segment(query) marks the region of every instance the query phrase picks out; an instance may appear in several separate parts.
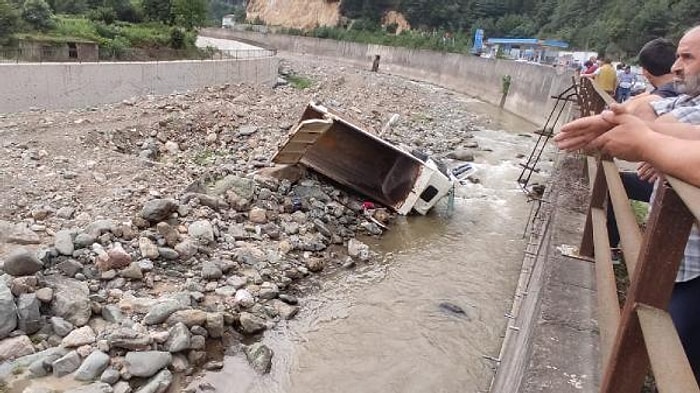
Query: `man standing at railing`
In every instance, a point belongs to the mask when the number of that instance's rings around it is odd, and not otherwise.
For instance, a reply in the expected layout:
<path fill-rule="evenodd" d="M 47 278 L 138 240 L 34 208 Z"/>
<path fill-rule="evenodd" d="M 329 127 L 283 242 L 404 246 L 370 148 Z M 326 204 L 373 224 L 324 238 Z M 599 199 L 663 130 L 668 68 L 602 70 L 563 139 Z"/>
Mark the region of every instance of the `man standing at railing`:
<path fill-rule="evenodd" d="M 634 113 L 635 107 L 648 106 L 650 102 L 666 98 L 678 96 L 675 84 L 675 76 L 671 70 L 676 58 L 676 46 L 671 41 L 661 38 L 657 38 L 646 43 L 638 54 L 639 63 L 642 69 L 642 73 L 652 86 L 653 90 L 635 97 L 627 105 L 630 111 Z M 622 183 L 629 198 L 636 201 L 649 202 L 653 189 L 654 177 L 650 177 L 653 169 L 645 164 L 641 164 L 637 172 L 629 171 L 620 172 Z M 607 213 L 607 226 L 609 243 L 612 248 L 617 248 L 620 240 L 616 219 L 611 204 L 608 204 Z M 613 250 L 614 259 L 619 259 L 617 250 Z"/>
<path fill-rule="evenodd" d="M 700 187 L 700 108 L 700 25 L 687 31 L 680 41 L 677 50 L 677 59 L 672 68 L 675 75 L 680 96 L 651 102 L 647 107 L 641 107 L 633 111 L 628 107 L 617 105 L 600 115 L 583 118 L 565 125 L 554 139 L 560 148 L 570 150 L 583 148 L 600 150 L 615 157 L 631 161 L 644 161 L 657 171 L 673 176 Z M 695 225 L 685 248 L 684 258 L 681 263 L 669 306 L 669 310 L 697 380 L 700 381 L 700 237 Z"/>

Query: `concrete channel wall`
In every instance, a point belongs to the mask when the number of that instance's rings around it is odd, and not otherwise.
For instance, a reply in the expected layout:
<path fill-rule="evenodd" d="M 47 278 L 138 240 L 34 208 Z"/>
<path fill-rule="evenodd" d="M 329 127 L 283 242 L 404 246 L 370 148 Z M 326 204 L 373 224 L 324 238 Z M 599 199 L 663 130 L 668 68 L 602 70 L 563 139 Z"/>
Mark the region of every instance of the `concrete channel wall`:
<path fill-rule="evenodd" d="M 241 59 L 193 61 L 145 62 L 56 63 L 34 63 L 0 64 L 0 113 L 25 111 L 32 107 L 47 109 L 65 109 L 117 102 L 135 96 L 151 94 L 165 94 L 227 83 L 246 83 L 272 85 L 276 81 L 279 61 L 277 57 L 270 56 L 253 59 Z"/>
<path fill-rule="evenodd" d="M 236 39 L 249 43 L 256 42 L 263 46 L 289 52 L 332 58 L 364 67 L 370 69 L 374 55 L 381 55 L 380 72 L 386 72 L 431 83 L 476 97 L 492 104 L 499 105 L 502 95 L 502 78 L 506 75 L 510 75 L 512 81 L 504 109 L 538 124 L 544 124 L 554 103 L 550 96 L 559 94 L 572 84 L 572 71 L 545 66 L 501 60 L 479 58 L 468 54 L 458 54 L 338 41 L 307 37 L 272 34 L 249 31 L 233 31 L 226 29 L 206 29 L 200 33 L 209 37 Z"/>

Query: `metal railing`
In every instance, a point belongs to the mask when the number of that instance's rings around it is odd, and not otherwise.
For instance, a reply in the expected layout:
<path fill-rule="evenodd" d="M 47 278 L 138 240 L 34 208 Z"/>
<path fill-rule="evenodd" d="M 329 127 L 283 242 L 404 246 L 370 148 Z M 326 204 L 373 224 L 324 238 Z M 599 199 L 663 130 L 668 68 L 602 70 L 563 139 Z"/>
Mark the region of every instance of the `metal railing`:
<path fill-rule="evenodd" d="M 700 391 L 676 330 L 669 314 L 665 311 L 670 300 L 676 275 L 693 222 L 700 218 L 700 189 L 670 177 L 657 188 L 646 230 L 641 233 L 622 183 L 617 166 L 610 157 L 588 158 L 589 177 L 592 187 L 590 204 L 580 250 L 581 255 L 595 259 L 595 267 L 602 370 L 600 393 L 640 393 L 650 366 L 660 393 L 696 393 Z M 631 283 L 621 310 L 606 226 L 606 203 L 611 203 L 618 223 L 624 259 Z M 590 80 L 582 77 L 579 87 L 579 104 L 582 117 L 600 113 L 613 99 Z"/>
<path fill-rule="evenodd" d="M 273 49 L 249 49 L 227 50 L 202 50 L 196 58 L 192 58 L 192 54 L 183 52 L 182 56 L 178 58 L 177 51 L 170 50 L 162 54 L 162 56 L 151 54 L 145 59 L 127 48 L 118 55 L 109 54 L 104 50 L 100 48 L 100 55 L 98 59 L 73 58 L 68 55 L 68 50 L 64 50 L 60 48 L 44 48 L 41 50 L 25 50 L 18 48 L 0 48 L 0 63 L 23 63 L 68 62 L 90 62 L 155 61 L 194 60 L 235 60 L 254 59 L 272 57 L 276 56 L 277 51 Z"/>

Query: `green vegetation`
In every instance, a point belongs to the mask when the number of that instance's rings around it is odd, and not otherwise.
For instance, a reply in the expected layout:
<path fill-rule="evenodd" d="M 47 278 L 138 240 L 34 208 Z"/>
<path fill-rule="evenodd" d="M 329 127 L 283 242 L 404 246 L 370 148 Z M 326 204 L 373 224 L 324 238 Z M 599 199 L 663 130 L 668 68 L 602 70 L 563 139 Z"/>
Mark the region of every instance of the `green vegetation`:
<path fill-rule="evenodd" d="M 390 33 L 376 25 L 371 26 L 372 30 L 363 30 L 367 26 L 362 23 L 355 22 L 348 28 L 323 26 L 307 31 L 296 29 L 279 29 L 280 33 L 292 35 L 300 35 L 314 37 L 381 45 L 453 52 L 467 52 L 472 46 L 470 35 L 462 32 L 454 33 L 451 39 L 442 39 L 445 31 L 441 30 L 432 32 L 418 31 L 402 31 L 399 35 Z"/>
<path fill-rule="evenodd" d="M 545 39 L 561 39 L 569 42 L 574 48 L 592 50 L 614 58 L 627 58 L 634 57 L 643 44 L 656 37 L 666 37 L 676 41 L 684 30 L 696 24 L 700 17 L 700 1 L 693 0 L 486 0 L 342 0 L 341 9 L 344 15 L 359 22 L 365 31 L 376 31 L 385 12 L 389 10 L 398 10 L 406 16 L 413 29 L 434 33 L 438 37 L 442 37 L 441 31 L 454 32 L 456 40 L 460 35 L 471 37 L 477 28 L 484 29 L 486 37 L 535 37 Z M 351 39 L 357 41 L 368 42 L 363 39 Z M 425 47 L 414 43 L 413 47 Z M 341 39 L 350 39 L 346 36 Z"/>
<path fill-rule="evenodd" d="M 13 50 L 19 39 L 39 40 L 60 43 L 72 41 L 92 41 L 99 44 L 101 59 L 149 60 L 153 59 L 201 58 L 211 55 L 211 51 L 200 51 L 194 46 L 197 28 L 211 24 L 219 25 L 221 16 L 234 12 L 244 16 L 242 0 L 0 0 L 0 45 Z"/>
<path fill-rule="evenodd" d="M 224 150 L 215 150 L 205 149 L 198 152 L 193 159 L 194 163 L 200 166 L 207 166 L 212 165 L 216 162 L 217 158 L 224 157 L 228 157 L 228 152 Z"/>
<path fill-rule="evenodd" d="M 310 79 L 306 78 L 306 77 L 295 74 L 292 74 L 286 77 L 286 78 L 292 87 L 302 90 L 311 87 L 313 83 Z"/>
<path fill-rule="evenodd" d="M 649 211 L 649 204 L 645 202 L 631 200 L 630 203 L 636 220 L 639 226 L 643 228 L 645 227 Z"/>

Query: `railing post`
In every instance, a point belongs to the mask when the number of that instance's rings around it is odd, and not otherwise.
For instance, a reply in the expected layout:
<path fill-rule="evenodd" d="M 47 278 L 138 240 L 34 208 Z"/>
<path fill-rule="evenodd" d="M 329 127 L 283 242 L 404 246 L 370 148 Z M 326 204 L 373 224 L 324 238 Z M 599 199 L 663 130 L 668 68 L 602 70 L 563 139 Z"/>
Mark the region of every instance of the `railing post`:
<path fill-rule="evenodd" d="M 579 250 L 579 255 L 594 258 L 594 251 L 593 230 L 591 209 L 598 208 L 603 209 L 604 207 L 608 191 L 602 160 L 599 160 L 597 164 L 596 174 L 593 188 L 591 196 L 591 200 L 586 219 L 582 241 Z"/>
<path fill-rule="evenodd" d="M 640 303 L 661 309 L 666 309 L 671 296 L 677 272 L 694 218 L 686 206 L 668 184 L 664 183 L 659 188 L 652 208 L 648 226 L 643 239 L 640 253 L 633 280 L 630 285 L 621 320 L 608 364 L 604 366 L 604 371 L 600 393 L 639 393 L 649 366 L 649 358 L 645 348 L 639 320 L 635 310 Z"/>

